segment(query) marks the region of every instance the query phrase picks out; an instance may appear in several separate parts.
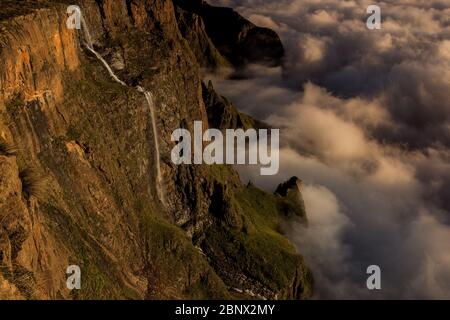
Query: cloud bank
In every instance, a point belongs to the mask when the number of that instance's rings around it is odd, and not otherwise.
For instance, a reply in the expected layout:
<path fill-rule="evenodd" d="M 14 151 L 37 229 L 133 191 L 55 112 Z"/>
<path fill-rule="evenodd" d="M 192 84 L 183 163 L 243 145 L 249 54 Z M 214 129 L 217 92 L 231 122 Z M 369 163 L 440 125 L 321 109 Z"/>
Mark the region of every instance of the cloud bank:
<path fill-rule="evenodd" d="M 367 30 L 365 23 L 369 1 L 309 0 L 213 0 L 212 4 L 233 7 L 256 24 L 272 28 L 279 33 L 286 47 L 286 60 L 283 68 L 268 68 L 250 65 L 245 72 L 249 78 L 237 81 L 214 78 L 219 92 L 228 97 L 242 110 L 281 129 L 280 175 L 273 177 L 260 177 L 256 167 L 238 168 L 243 179 L 250 179 L 268 190 L 273 190 L 280 181 L 296 175 L 305 180 L 304 195 L 309 218 L 309 227 L 294 223 L 286 227 L 286 231 L 310 264 L 316 279 L 316 298 L 403 298 L 450 298 L 450 28 L 450 4 L 446 1 L 405 0 L 376 2 L 382 8 L 382 30 Z M 366 289 L 367 267 L 373 264 L 380 265 L 382 272 L 382 291 L 370 291 Z"/>

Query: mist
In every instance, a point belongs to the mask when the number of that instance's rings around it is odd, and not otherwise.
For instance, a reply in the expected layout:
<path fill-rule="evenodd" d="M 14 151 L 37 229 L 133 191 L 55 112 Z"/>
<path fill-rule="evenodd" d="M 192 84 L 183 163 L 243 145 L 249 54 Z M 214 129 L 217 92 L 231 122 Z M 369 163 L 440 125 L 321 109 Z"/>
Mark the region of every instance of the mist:
<path fill-rule="evenodd" d="M 302 0 L 213 0 L 211 4 L 232 7 L 257 25 L 271 28 L 278 32 L 286 48 L 284 67 L 273 68 L 251 65 L 243 72 L 247 77 L 243 80 L 229 80 L 211 76 L 216 88 L 241 110 L 281 130 L 280 173 L 274 177 L 260 176 L 258 167 L 237 167 L 244 182 L 249 180 L 272 192 L 278 184 L 294 175 L 300 177 L 304 183 L 303 193 L 309 221 L 308 226 L 294 222 L 284 228 L 312 269 L 315 280 L 315 298 L 348 299 L 381 299 L 450 298 L 450 26 L 450 3 L 446 1 L 379 1 L 382 12 L 382 30 L 366 29 L 367 9 L 371 1 Z M 371 291 L 366 288 L 366 268 L 371 265 L 379 265 L 382 272 L 382 289 Z"/>

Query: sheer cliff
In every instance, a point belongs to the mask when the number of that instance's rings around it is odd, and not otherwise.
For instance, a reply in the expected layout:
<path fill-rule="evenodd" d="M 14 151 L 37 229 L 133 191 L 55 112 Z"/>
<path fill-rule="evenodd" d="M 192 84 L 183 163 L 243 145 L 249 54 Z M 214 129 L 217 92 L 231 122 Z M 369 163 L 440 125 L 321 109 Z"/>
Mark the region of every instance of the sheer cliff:
<path fill-rule="evenodd" d="M 171 133 L 178 128 L 193 130 L 194 120 L 200 120 L 207 125 L 249 127 L 259 125 L 253 119 L 237 111 L 232 104 L 215 92 L 213 87 L 202 83 L 201 69 L 237 66 L 253 60 L 259 62 L 281 57 L 279 38 L 267 30 L 261 30 L 241 17 L 230 21 L 235 30 L 245 27 L 245 42 L 235 43 L 233 39 L 221 42 L 217 32 L 204 23 L 209 13 L 195 11 L 171 0 L 21 1 L 1 0 L 0 29 L 0 299 L 185 299 L 242 298 L 303 299 L 312 295 L 312 276 L 303 259 L 279 230 L 280 223 L 294 215 L 306 219 L 300 192 L 265 193 L 252 185 L 243 185 L 235 171 L 229 166 L 186 165 L 176 166 L 170 161 Z M 88 50 L 83 32 L 66 28 L 67 5 L 79 4 L 92 39 L 92 51 Z M 70 292 L 66 286 L 66 267 L 77 264 L 82 270 L 82 288 Z M 243 53 L 252 42 L 268 48 L 257 57 Z M 115 81 L 93 51 L 98 52 L 125 86 Z M 164 191 L 164 202 L 158 194 L 158 169 Z M 136 88 L 145 88 L 151 95 L 151 104 L 144 93 Z"/>

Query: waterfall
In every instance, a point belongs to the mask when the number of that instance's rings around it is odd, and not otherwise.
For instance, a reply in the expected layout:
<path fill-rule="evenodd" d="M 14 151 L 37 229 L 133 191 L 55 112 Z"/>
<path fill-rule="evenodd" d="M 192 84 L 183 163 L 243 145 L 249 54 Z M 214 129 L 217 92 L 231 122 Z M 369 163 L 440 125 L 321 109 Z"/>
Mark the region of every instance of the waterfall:
<path fill-rule="evenodd" d="M 137 90 L 145 95 L 149 109 L 151 118 L 153 134 L 154 139 L 156 164 L 157 178 L 156 188 L 157 190 L 158 196 L 161 202 L 165 205 L 165 197 L 164 192 L 162 186 L 162 177 L 160 167 L 160 156 L 158 136 L 157 134 L 156 119 L 154 109 L 153 96 L 151 92 L 147 91 L 143 88 L 141 86 L 137 86 Z"/>
<path fill-rule="evenodd" d="M 160 201 L 164 206 L 166 205 L 165 198 L 165 194 L 162 185 L 162 178 L 160 162 L 160 155 L 158 133 L 157 135 L 156 119 L 154 110 L 154 106 L 152 93 L 146 90 L 142 86 L 137 86 L 136 88 L 138 92 L 144 94 L 149 110 L 151 119 L 154 142 L 155 147 L 156 169 L 157 176 L 156 177 L 156 189 L 158 197 Z M 99 61 L 101 61 L 114 81 L 124 86 L 128 85 L 117 77 L 117 76 L 109 65 L 98 52 L 94 49 L 93 44 L 92 38 L 90 34 L 89 29 L 83 15 L 81 13 L 81 23 L 84 39 L 83 43 L 88 50 L 89 51 L 96 56 Z"/>
<path fill-rule="evenodd" d="M 84 43 L 87 49 L 96 56 L 98 60 L 100 60 L 107 70 L 110 75 L 115 81 L 124 86 L 127 86 L 123 81 L 118 78 L 109 65 L 103 58 L 95 49 L 94 51 L 92 39 L 86 22 L 83 15 L 81 15 L 81 24 L 84 35 L 85 40 Z"/>

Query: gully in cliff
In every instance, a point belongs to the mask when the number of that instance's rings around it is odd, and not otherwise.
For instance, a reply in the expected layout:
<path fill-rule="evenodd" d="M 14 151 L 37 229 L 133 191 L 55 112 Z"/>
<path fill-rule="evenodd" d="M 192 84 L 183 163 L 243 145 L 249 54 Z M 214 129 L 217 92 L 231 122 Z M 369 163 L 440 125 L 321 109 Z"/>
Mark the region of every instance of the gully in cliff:
<path fill-rule="evenodd" d="M 70 16 L 65 25 L 70 29 L 82 30 L 83 42 L 88 51 L 94 55 L 104 66 L 113 80 L 118 83 L 124 86 L 128 85 L 117 76 L 109 65 L 103 58 L 94 48 L 92 38 L 88 26 L 80 8 L 77 6 L 73 5 L 68 7 L 67 12 Z M 163 205 L 166 205 L 164 188 L 163 187 L 163 182 L 160 165 L 160 157 L 159 144 L 156 123 L 156 116 L 154 110 L 154 105 L 152 93 L 140 86 L 136 86 L 136 90 L 145 96 L 151 119 L 151 126 L 153 133 L 155 150 L 156 166 L 156 189 L 158 198 Z"/>
<path fill-rule="evenodd" d="M 194 121 L 194 138 L 192 142 L 191 133 L 186 129 L 178 129 L 173 132 L 171 140 L 179 143 L 172 149 L 171 156 L 172 162 L 177 165 L 184 164 L 227 164 L 231 165 L 236 164 L 240 164 L 263 165 L 260 169 L 261 175 L 274 175 L 278 173 L 279 169 L 279 129 L 261 129 L 258 131 L 251 129 L 245 131 L 241 129 L 229 129 L 225 130 L 225 138 L 221 130 L 215 129 L 209 129 L 203 132 L 203 125 L 202 121 Z M 211 142 L 206 146 L 203 150 L 203 142 Z M 270 135 L 270 149 L 268 140 Z M 192 155 L 192 148 L 194 151 Z"/>

